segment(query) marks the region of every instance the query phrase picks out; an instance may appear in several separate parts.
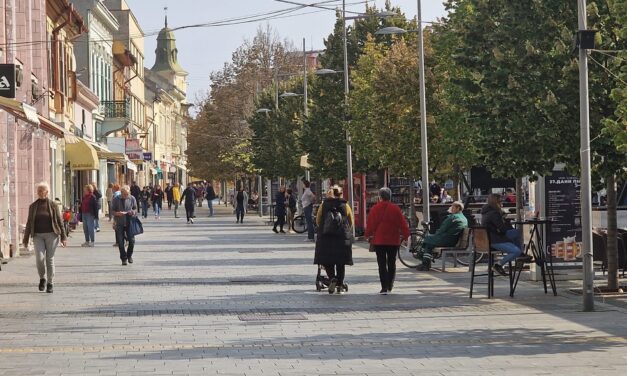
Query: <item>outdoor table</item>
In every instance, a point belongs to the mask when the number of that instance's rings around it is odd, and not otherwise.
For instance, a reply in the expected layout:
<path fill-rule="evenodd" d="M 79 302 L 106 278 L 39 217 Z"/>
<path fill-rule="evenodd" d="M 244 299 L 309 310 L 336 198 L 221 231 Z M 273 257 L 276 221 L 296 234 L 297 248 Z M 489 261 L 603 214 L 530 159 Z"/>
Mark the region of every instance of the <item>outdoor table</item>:
<path fill-rule="evenodd" d="M 545 227 L 549 227 L 553 221 L 549 219 L 544 219 L 537 218 L 521 221 L 513 221 L 512 223 L 520 226 L 525 225 L 531 225 L 530 239 L 524 250 L 523 254 L 529 256 L 530 252 L 536 264 L 540 267 L 545 293 L 548 293 L 547 284 L 547 276 L 554 295 L 557 296 L 557 293 L 553 266 L 552 253 L 549 247 L 544 246 L 544 233 Z M 512 289 L 512 296 L 516 287 L 522 271 L 522 264 L 520 270 L 517 265 L 514 270 L 518 270 Z"/>

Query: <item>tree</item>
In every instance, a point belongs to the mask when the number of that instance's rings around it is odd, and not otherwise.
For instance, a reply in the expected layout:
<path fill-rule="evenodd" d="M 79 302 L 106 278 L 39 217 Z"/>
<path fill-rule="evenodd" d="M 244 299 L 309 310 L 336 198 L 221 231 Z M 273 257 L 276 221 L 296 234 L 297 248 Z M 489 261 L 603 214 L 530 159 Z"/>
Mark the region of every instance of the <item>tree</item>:
<path fill-rule="evenodd" d="M 281 41 L 271 28 L 258 29 L 256 36 L 250 41 L 246 41 L 232 55 L 232 59 L 222 69 L 211 74 L 211 91 L 200 105 L 201 110 L 194 121 L 190 124 L 188 155 L 191 175 L 208 179 L 229 178 L 235 175 L 255 173 L 252 162 L 252 132 L 245 120 L 252 116 L 255 106 L 256 94 L 272 84 L 275 69 L 285 67 L 284 71 L 295 70 L 294 65 L 301 60 L 292 53 L 294 49 L 289 42 Z"/>

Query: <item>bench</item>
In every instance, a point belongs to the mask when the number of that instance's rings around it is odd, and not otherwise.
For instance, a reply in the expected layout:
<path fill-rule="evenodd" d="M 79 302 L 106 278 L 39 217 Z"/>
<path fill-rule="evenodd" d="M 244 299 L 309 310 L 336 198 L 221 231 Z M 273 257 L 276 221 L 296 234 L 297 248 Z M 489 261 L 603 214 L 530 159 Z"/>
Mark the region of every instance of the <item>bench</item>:
<path fill-rule="evenodd" d="M 433 254 L 434 258 L 442 258 L 442 271 L 445 272 L 446 257 L 454 256 L 454 267 L 458 266 L 457 265 L 457 256 L 460 254 L 467 254 L 472 252 L 469 249 L 471 230 L 470 228 L 465 228 L 463 232 L 460 236 L 456 245 L 452 247 L 437 247 L 433 249 Z"/>

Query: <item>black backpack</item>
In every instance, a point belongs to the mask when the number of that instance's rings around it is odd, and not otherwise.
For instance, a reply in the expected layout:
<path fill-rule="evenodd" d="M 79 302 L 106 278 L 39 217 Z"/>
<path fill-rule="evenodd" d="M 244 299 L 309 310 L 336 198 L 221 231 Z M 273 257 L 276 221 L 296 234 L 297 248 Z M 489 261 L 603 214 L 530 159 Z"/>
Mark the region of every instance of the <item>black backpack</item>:
<path fill-rule="evenodd" d="M 344 223 L 345 221 L 341 212 L 337 207 L 333 207 L 327 211 L 324 218 L 324 222 L 322 230 L 322 234 L 327 235 L 344 235 L 345 233 Z"/>

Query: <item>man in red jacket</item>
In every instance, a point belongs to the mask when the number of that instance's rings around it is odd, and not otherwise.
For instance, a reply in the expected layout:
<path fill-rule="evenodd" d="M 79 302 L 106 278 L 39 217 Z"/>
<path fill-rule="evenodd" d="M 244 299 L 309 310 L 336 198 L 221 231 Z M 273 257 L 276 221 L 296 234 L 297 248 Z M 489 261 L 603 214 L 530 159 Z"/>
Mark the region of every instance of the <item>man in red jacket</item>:
<path fill-rule="evenodd" d="M 410 235 L 409 227 L 404 217 L 402 212 L 398 206 L 390 202 L 391 196 L 391 189 L 384 187 L 379 190 L 379 195 L 380 201 L 371 209 L 367 219 L 367 223 L 365 235 L 374 246 L 377 257 L 381 287 L 380 294 L 386 295 L 393 290 L 396 268 L 396 259 L 401 241 L 405 243 Z"/>

